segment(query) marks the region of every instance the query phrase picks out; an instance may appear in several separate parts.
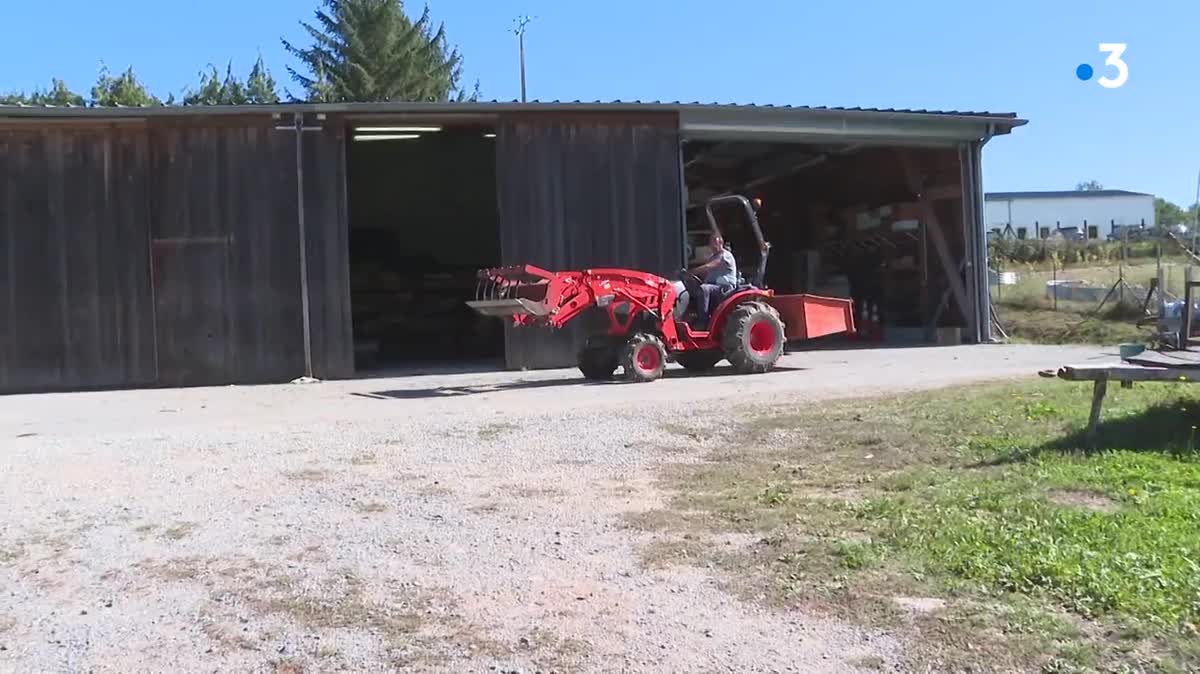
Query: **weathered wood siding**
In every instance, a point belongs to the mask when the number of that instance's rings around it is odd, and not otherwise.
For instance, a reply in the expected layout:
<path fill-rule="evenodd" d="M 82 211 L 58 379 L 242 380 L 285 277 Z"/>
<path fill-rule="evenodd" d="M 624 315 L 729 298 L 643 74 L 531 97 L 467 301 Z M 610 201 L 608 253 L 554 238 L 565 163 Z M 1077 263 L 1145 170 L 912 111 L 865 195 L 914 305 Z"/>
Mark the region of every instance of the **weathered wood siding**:
<path fill-rule="evenodd" d="M 497 128 L 497 172 L 502 254 L 504 264 L 528 263 L 556 271 L 594 267 L 624 267 L 670 275 L 683 265 L 684 250 L 678 119 L 672 114 L 631 117 L 626 115 L 565 116 L 528 114 L 503 117 Z M 583 317 L 560 332 L 508 328 L 506 335 L 506 363 L 511 369 L 573 366 L 577 349 L 590 327 Z"/>
<path fill-rule="evenodd" d="M 292 132 L 275 130 L 270 116 L 252 118 L 168 120 L 130 126 L 0 128 L 0 244 L 0 391 L 160 385 L 173 386 L 287 381 L 304 373 L 295 137 Z M 330 123 L 323 132 L 304 133 L 306 232 L 314 374 L 322 379 L 353 375 L 350 323 L 341 128 Z"/>
<path fill-rule="evenodd" d="M 149 266 L 146 172 L 149 150 L 144 128 L 136 127 L 47 128 L 0 128 L 0 390 L 34 390 L 152 384 L 155 380 L 154 316 Z"/>

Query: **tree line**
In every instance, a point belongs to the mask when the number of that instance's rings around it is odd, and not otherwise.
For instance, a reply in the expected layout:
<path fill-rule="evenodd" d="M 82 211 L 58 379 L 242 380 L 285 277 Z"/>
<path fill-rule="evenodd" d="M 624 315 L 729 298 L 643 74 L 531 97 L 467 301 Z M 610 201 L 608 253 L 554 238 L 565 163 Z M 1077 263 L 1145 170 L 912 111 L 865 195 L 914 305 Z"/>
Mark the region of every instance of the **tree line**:
<path fill-rule="evenodd" d="M 322 0 L 313 22 L 300 22 L 309 41 L 305 46 L 281 39 L 285 51 L 297 59 L 299 67 L 286 67 L 299 92 L 282 91 L 261 56 L 243 79 L 235 71 L 231 61 L 222 72 L 212 64 L 198 74 L 198 82 L 177 96 L 172 92 L 165 99 L 153 94 L 137 76 L 132 66 L 117 74 L 102 65 L 97 80 L 86 95 L 70 88 L 63 79 L 53 78 L 48 88 L 25 92 L 0 93 L 0 104 L 108 107 L 118 106 L 223 105 L 271 104 L 283 100 L 318 102 L 386 101 L 427 101 L 434 102 L 478 100 L 479 83 L 468 93 L 461 85 L 463 55 L 449 46 L 444 25 L 434 25 L 427 7 L 415 21 L 405 13 L 402 0 Z"/>

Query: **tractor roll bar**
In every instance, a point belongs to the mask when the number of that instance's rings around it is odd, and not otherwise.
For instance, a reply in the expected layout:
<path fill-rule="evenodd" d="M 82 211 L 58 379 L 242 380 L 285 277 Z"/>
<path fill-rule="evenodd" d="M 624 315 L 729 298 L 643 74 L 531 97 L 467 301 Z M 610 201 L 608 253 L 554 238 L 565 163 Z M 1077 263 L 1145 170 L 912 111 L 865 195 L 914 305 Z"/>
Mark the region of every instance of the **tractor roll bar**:
<path fill-rule="evenodd" d="M 770 245 L 764 238 L 753 205 L 745 196 L 735 194 L 713 197 L 707 201 L 705 207 L 706 216 L 712 230 L 724 238 L 724 234 L 718 225 L 714 214 L 713 207 L 720 204 L 735 203 L 741 205 L 745 211 L 753 234 L 756 240 L 760 253 L 759 263 L 750 282 L 753 286 L 761 288 L 764 280 Z"/>

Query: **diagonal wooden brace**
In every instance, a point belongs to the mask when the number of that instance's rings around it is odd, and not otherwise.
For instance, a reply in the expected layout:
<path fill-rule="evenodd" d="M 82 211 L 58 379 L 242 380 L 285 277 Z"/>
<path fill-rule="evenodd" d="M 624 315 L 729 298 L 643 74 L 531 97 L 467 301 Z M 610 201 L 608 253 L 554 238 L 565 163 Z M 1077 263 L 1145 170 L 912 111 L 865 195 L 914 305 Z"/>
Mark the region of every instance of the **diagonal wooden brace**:
<path fill-rule="evenodd" d="M 951 291 L 961 314 L 968 325 L 972 324 L 966 288 L 963 277 L 956 272 L 960 267 L 954 260 L 934 207 L 934 200 L 945 193 L 934 194 L 928 193 L 922 190 L 924 178 L 919 173 L 910 155 L 902 149 L 898 154 L 905 176 L 908 188 L 917 198 L 917 203 L 929 235 L 933 243 L 946 276 Z"/>

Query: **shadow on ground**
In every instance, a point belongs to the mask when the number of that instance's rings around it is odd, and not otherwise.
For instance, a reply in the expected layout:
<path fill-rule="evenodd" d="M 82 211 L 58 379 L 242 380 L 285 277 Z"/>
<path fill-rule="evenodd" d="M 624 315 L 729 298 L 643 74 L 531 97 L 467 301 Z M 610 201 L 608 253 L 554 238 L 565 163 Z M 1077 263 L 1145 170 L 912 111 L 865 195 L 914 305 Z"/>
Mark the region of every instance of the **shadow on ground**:
<path fill-rule="evenodd" d="M 580 374 L 552 379 L 526 380 L 489 384 L 389 390 L 361 393 L 352 393 L 353 396 L 381 400 L 406 400 L 464 396 L 509 391 L 559 387 L 617 386 L 629 383 L 618 379 L 597 381 L 584 379 Z M 715 368 L 707 373 L 692 373 L 682 369 L 669 369 L 664 374 L 664 379 L 698 379 L 714 377 L 731 377 L 736 376 L 731 366 Z M 802 371 L 807 368 L 778 366 L 770 372 L 758 375 L 744 375 L 758 377 L 787 372 Z"/>
<path fill-rule="evenodd" d="M 1154 405 L 1139 413 L 1100 421 L 1095 442 L 1089 442 L 1084 426 L 1040 446 L 1006 455 L 980 465 L 998 465 L 1022 462 L 1048 452 L 1079 454 L 1093 454 L 1115 450 L 1120 450 L 1180 456 L 1200 456 L 1200 400 L 1181 398 L 1171 402 Z"/>

